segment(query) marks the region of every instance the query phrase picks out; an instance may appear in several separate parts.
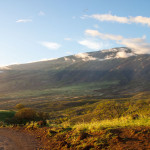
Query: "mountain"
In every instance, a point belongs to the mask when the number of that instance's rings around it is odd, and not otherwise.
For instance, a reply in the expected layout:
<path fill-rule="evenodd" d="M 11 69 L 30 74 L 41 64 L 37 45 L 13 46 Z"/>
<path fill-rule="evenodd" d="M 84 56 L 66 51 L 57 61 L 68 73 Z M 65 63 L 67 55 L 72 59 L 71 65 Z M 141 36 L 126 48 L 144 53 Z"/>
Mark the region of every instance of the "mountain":
<path fill-rule="evenodd" d="M 149 142 L 148 133 L 150 129 L 146 127 L 149 126 L 150 114 L 150 55 L 147 54 L 139 55 L 129 48 L 123 47 L 87 53 L 82 53 L 47 61 L 43 61 L 32 63 L 8 66 L 4 67 L 0 69 L 0 102 L 1 118 L 12 126 L 21 123 L 21 127 L 23 127 L 23 121 L 29 121 L 24 113 L 26 112 L 31 120 L 32 113 L 23 110 L 30 110 L 33 112 L 31 108 L 37 110 L 36 117 L 33 115 L 33 121 L 25 124 L 24 129 L 27 131 L 39 133 L 38 138 L 41 133 L 43 140 L 47 137 L 48 144 L 47 142 L 48 149 L 77 149 L 88 149 L 92 148 L 97 149 L 108 149 L 114 147 L 116 150 L 116 142 L 119 147 L 135 149 L 135 145 L 140 145 L 143 139 L 141 149 L 147 149 L 147 143 Z M 17 110 L 15 117 L 10 119 L 3 117 L 5 111 L 5 116 L 8 116 L 8 113 L 15 113 L 14 111 L 9 111 L 15 109 L 18 103 L 28 108 Z M 43 120 L 48 119 L 46 120 L 47 124 L 50 128 L 45 127 L 37 123 L 46 121 L 42 121 L 34 122 L 37 117 Z M 6 126 L 1 122 L 2 126 Z"/>
<path fill-rule="evenodd" d="M 150 75 L 150 55 L 146 54 L 142 55 L 138 55 L 134 53 L 134 51 L 130 49 L 125 47 L 115 48 L 112 49 L 93 52 L 77 54 L 56 59 L 47 61 L 43 61 L 32 63 L 16 65 L 7 66 L 7 67 L 0 68 L 0 93 L 11 92 L 23 90 L 35 90 L 53 88 L 74 85 L 88 83 L 100 83 L 105 81 L 108 82 L 117 82 L 120 86 L 127 85 L 132 83 L 132 86 L 140 85 L 138 90 L 142 90 L 149 87 Z"/>

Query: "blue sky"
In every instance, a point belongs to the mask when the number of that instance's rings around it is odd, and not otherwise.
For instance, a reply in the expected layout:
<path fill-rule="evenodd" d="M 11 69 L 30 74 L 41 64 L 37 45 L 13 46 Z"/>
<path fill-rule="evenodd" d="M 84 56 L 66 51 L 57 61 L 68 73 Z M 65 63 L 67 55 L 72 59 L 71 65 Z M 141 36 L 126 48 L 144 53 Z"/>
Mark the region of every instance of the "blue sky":
<path fill-rule="evenodd" d="M 0 66 L 21 63 L 26 63 L 60 57 L 79 53 L 99 50 L 122 46 L 127 46 L 134 49 L 137 54 L 150 53 L 150 12 L 149 8 L 150 4 L 150 0 L 128 0 L 124 1 L 118 0 L 12 0 L 1 0 L 0 3 Z"/>

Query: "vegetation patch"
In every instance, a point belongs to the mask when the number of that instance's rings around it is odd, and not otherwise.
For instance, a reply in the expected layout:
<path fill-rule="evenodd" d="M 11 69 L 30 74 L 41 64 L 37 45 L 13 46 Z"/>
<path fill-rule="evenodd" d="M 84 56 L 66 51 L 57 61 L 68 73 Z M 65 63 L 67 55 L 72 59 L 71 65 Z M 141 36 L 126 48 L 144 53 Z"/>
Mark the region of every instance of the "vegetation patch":
<path fill-rule="evenodd" d="M 130 150 L 130 146 L 134 149 L 132 146 L 132 142 L 141 146 L 141 149 L 148 149 L 150 137 L 148 136 L 150 132 L 149 125 L 150 127 L 150 99 L 149 94 L 145 93 L 138 93 L 134 95 L 129 97 L 115 98 L 101 98 L 92 96 L 68 97 L 67 96 L 65 100 L 53 101 L 51 103 L 47 103 L 47 108 L 50 108 L 48 113 L 37 111 L 40 109 L 34 109 L 23 104 L 19 103 L 14 107 L 14 111 L 1 111 L 1 113 L 5 113 L 5 115 L 1 115 L 3 123 L 1 121 L 1 126 L 7 126 L 14 127 L 14 129 L 18 128 L 22 129 L 26 132 L 30 132 L 37 135 L 39 139 L 45 142 L 45 149 L 68 149 L 74 150 L 79 149 L 83 150 L 90 149 L 115 149 L 120 147 Z M 8 117 L 8 114 L 12 113 L 13 112 L 12 116 Z M 41 105 L 41 109 L 45 104 Z"/>
<path fill-rule="evenodd" d="M 44 148 L 47 149 L 52 149 L 77 150 L 75 149 L 83 150 L 90 149 L 88 150 L 97 149 L 106 149 L 110 150 L 112 149 L 116 150 L 121 148 L 123 149 L 127 149 L 131 150 L 134 149 L 138 149 L 139 146 L 141 150 L 142 149 L 149 149 L 150 145 L 149 142 L 150 138 L 149 136 L 150 130 L 149 125 L 150 127 L 150 121 L 146 121 L 150 119 L 148 118 L 140 118 L 136 120 L 132 119 L 132 117 L 128 117 L 126 118 L 122 118 L 117 121 L 115 120 L 105 120 L 100 122 L 94 123 L 79 124 L 72 126 L 71 127 L 68 123 L 68 126 L 58 125 L 52 125 L 48 127 L 43 128 L 39 128 L 35 127 L 34 130 L 30 128 L 25 128 L 30 132 L 38 135 L 39 138 L 45 142 L 44 144 Z M 123 125 L 123 121 L 125 121 L 125 125 Z"/>
<path fill-rule="evenodd" d="M 10 119 L 14 117 L 15 113 L 15 111 L 10 111 L 4 110 L 0 110 L 0 121 L 3 121 L 4 122 L 8 119 Z"/>

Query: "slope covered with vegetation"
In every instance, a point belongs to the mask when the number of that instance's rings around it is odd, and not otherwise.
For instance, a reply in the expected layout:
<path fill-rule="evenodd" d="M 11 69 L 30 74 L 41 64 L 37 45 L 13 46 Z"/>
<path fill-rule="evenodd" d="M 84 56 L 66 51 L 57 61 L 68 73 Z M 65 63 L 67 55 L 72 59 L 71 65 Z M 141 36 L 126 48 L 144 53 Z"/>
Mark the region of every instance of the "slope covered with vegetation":
<path fill-rule="evenodd" d="M 85 84 L 99 83 L 104 82 L 111 82 L 118 81 L 118 83 L 121 88 L 125 85 L 131 85 L 135 88 L 139 83 L 137 90 L 141 91 L 150 87 L 149 83 L 150 67 L 150 55 L 137 55 L 133 54 L 132 50 L 128 48 L 113 48 L 115 49 L 80 54 L 69 56 L 47 61 L 24 64 L 9 66 L 6 68 L 1 68 L 0 79 L 0 92 L 1 94 L 5 93 L 18 92 L 18 91 L 22 92 L 26 92 L 29 90 L 44 90 L 48 89 L 51 90 L 54 88 L 60 88 L 71 86 L 75 86 L 79 84 Z M 122 53 L 131 54 L 131 57 L 126 57 L 122 58 L 118 57 L 118 53 Z M 128 92 L 131 90 L 129 88 Z"/>
<path fill-rule="evenodd" d="M 0 76 L 0 123 L 1 127 L 12 127 L 15 129 L 24 130 L 36 134 L 38 138 L 43 141 L 46 149 L 96 149 L 149 149 L 150 147 L 149 143 L 150 139 L 149 135 L 150 129 L 150 90 L 149 78 L 150 72 L 150 55 L 132 55 L 131 57 L 123 58 L 116 58 L 118 52 L 122 52 L 122 49 L 127 53 L 131 53 L 132 50 L 125 48 L 117 48 L 111 50 L 94 52 L 83 54 L 65 57 L 49 61 L 10 66 L 6 69 L 1 69 Z M 132 146 L 134 142 L 137 146 Z"/>

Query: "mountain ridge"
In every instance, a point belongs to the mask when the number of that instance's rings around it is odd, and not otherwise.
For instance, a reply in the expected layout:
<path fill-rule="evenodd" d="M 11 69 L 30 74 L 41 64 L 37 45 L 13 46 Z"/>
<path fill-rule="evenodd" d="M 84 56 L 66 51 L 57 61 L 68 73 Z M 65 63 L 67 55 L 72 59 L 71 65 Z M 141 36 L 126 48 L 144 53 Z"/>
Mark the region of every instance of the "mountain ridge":
<path fill-rule="evenodd" d="M 47 61 L 43 61 L 25 64 L 7 66 L 7 69 L 0 69 L 1 73 L 0 74 L 0 92 L 11 92 L 23 90 L 30 90 L 49 89 L 58 87 L 71 86 L 79 84 L 89 84 L 97 82 L 99 83 L 104 82 L 117 82 L 119 87 L 124 87 L 128 85 L 135 87 L 137 89 L 138 86 L 141 91 L 142 88 L 149 87 L 150 65 L 150 54 L 144 54 L 138 55 L 128 48 L 123 47 L 119 48 L 115 48 L 107 50 L 97 51 L 95 52 L 81 53 L 74 55 L 63 57 L 56 59 Z"/>
<path fill-rule="evenodd" d="M 55 58 L 47 60 L 31 62 L 22 64 L 14 64 L 1 67 L 0 66 L 0 70 L 10 70 L 12 66 L 12 68 L 22 65 L 29 65 L 37 63 L 41 64 L 42 63 L 46 63 L 54 61 L 54 62 L 58 60 L 62 60 L 75 62 L 80 60 L 87 61 L 97 60 L 98 61 L 102 61 L 110 59 L 121 58 L 125 58 L 133 56 L 137 56 L 136 55 L 130 48 L 124 47 L 120 47 L 118 48 L 114 48 L 102 50 L 91 52 L 80 53 L 73 55 L 66 56 L 58 58 Z"/>

